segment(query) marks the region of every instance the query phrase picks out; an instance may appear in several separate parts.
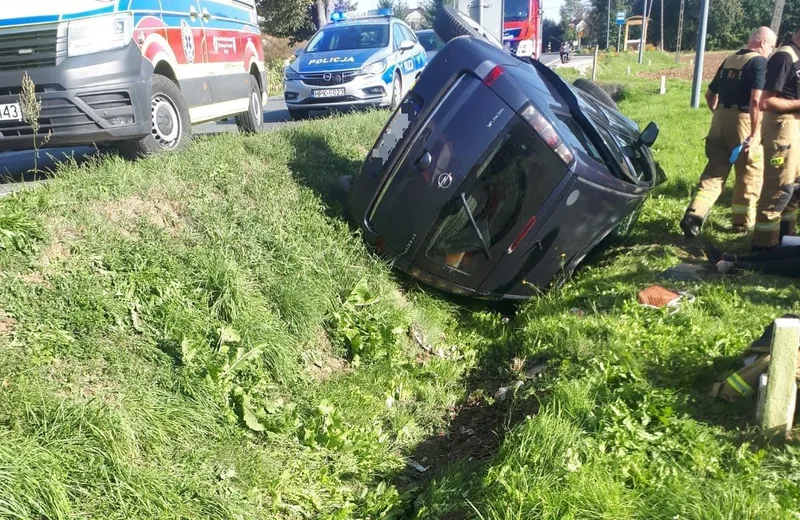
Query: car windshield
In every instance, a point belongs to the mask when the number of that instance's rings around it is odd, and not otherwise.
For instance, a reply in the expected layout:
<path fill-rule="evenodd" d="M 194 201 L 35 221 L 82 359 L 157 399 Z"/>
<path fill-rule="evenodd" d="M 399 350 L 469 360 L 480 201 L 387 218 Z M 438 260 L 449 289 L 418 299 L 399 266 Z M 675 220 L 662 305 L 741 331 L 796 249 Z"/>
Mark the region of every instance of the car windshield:
<path fill-rule="evenodd" d="M 529 0 L 505 0 L 504 17 L 504 22 L 519 22 L 528 20 L 529 16 Z"/>
<path fill-rule="evenodd" d="M 441 41 L 438 37 L 435 32 L 431 31 L 425 31 L 417 33 L 419 41 L 426 51 L 431 51 L 435 50 L 440 49 L 443 45 Z"/>
<path fill-rule="evenodd" d="M 306 50 L 308 53 L 319 52 L 342 51 L 388 47 L 389 43 L 389 24 L 377 24 L 375 25 L 363 25 L 333 26 L 325 28 L 318 32 L 310 42 Z"/>

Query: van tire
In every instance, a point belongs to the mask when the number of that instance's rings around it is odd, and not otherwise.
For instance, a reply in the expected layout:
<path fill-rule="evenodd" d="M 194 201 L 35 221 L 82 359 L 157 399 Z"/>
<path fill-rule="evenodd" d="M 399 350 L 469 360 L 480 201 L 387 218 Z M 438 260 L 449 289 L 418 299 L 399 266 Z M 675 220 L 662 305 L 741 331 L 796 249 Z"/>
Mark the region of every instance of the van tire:
<path fill-rule="evenodd" d="M 120 152 L 125 156 L 133 158 L 151 155 L 159 153 L 180 151 L 188 146 L 192 139 L 191 126 L 191 121 L 188 107 L 178 85 L 168 77 L 158 74 L 154 74 L 151 81 L 152 86 L 151 107 L 152 112 L 151 133 L 145 137 L 138 140 L 124 142 L 119 147 Z"/>
<path fill-rule="evenodd" d="M 433 26 L 435 33 L 446 43 L 460 36 L 468 36 L 482 39 L 496 46 L 484 28 L 480 27 L 477 23 L 470 25 L 467 21 L 463 19 L 458 10 L 452 7 L 445 7 L 437 12 Z"/>
<path fill-rule="evenodd" d="M 610 95 L 603 90 L 600 86 L 585 78 L 579 78 L 572 84 L 578 89 L 591 96 L 601 103 L 611 108 L 618 109 L 617 105 Z"/>
<path fill-rule="evenodd" d="M 259 83 L 253 75 L 249 75 L 249 97 L 248 110 L 236 116 L 236 123 L 240 131 L 246 133 L 256 133 L 262 131 L 264 127 L 263 106 L 262 92 Z"/>

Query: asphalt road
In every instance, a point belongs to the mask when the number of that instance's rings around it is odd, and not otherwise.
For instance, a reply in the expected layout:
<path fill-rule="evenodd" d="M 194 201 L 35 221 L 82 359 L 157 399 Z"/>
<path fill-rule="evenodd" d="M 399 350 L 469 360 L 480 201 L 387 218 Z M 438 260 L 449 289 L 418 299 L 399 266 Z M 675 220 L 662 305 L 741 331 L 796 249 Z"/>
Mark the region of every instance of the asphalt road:
<path fill-rule="evenodd" d="M 37 163 L 35 152 L 31 151 L 0 153 L 0 196 L 23 188 L 24 186 L 46 181 L 41 179 L 53 171 L 58 163 L 73 158 L 80 163 L 96 155 L 96 150 L 92 148 L 83 147 L 40 150 Z M 269 99 L 264 112 L 264 120 L 267 131 L 289 124 L 289 115 L 281 95 Z M 562 66 L 558 53 L 543 54 L 541 61 L 552 68 L 569 67 L 585 70 L 591 67 L 592 61 L 591 56 L 573 56 L 571 62 Z M 214 134 L 238 131 L 234 118 L 228 120 L 201 125 L 193 129 L 195 134 Z M 43 173 L 34 174 L 28 173 L 36 168 Z"/>

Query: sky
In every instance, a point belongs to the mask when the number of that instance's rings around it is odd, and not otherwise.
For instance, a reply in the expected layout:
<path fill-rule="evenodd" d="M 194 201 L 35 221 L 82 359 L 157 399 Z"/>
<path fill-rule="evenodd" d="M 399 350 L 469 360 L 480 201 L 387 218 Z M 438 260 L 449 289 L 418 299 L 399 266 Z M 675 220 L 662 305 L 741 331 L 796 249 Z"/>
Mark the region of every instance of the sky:
<path fill-rule="evenodd" d="M 545 18 L 549 18 L 557 22 L 559 18 L 559 10 L 564 0 L 541 0 L 543 6 Z M 358 9 L 375 9 L 377 6 L 378 0 L 358 0 Z M 409 7 L 414 8 L 419 5 L 419 0 L 407 0 Z"/>

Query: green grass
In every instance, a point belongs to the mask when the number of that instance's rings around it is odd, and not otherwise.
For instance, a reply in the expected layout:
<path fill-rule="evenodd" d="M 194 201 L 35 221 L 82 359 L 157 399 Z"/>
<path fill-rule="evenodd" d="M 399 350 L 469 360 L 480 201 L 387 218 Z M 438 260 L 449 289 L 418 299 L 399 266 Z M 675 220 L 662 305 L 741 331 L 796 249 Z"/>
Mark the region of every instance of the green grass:
<path fill-rule="evenodd" d="M 751 274 L 699 283 L 670 283 L 698 297 L 675 314 L 641 308 L 634 297 L 663 270 L 700 252 L 679 236 L 677 224 L 703 164 L 702 140 L 709 121 L 708 112 L 689 109 L 689 85 L 670 81 L 666 97 L 657 96 L 658 82 L 619 76 L 627 61 L 605 63 L 600 80 L 629 82 L 621 109 L 641 123 L 656 120 L 663 131 L 654 151 L 670 179 L 649 201 L 630 242 L 587 265 L 564 288 L 525 304 L 511 317 L 481 303 L 455 302 L 396 277 L 383 262 L 370 255 L 344 220 L 334 181 L 340 174 L 356 174 L 387 114 L 376 112 L 319 120 L 259 136 L 228 135 L 198 140 L 187 153 L 128 163 L 113 157 L 82 166 L 65 166 L 52 183 L 0 200 L 0 518 L 332 518 L 698 518 L 783 518 L 798 510 L 800 454 L 796 448 L 764 446 L 752 425 L 752 403 L 720 404 L 706 398 L 712 382 L 738 364 L 741 351 L 772 318 L 797 308 L 799 289 L 783 280 Z M 709 237 L 734 249 L 746 243 L 724 232 L 729 215 L 724 203 L 712 215 Z M 439 357 L 421 350 L 407 332 L 419 326 Z M 523 369 L 547 360 L 543 376 L 526 380 Z M 406 456 L 430 468 L 424 475 L 407 468 Z M 501 385 L 510 387 L 504 402 L 492 398 Z"/>

